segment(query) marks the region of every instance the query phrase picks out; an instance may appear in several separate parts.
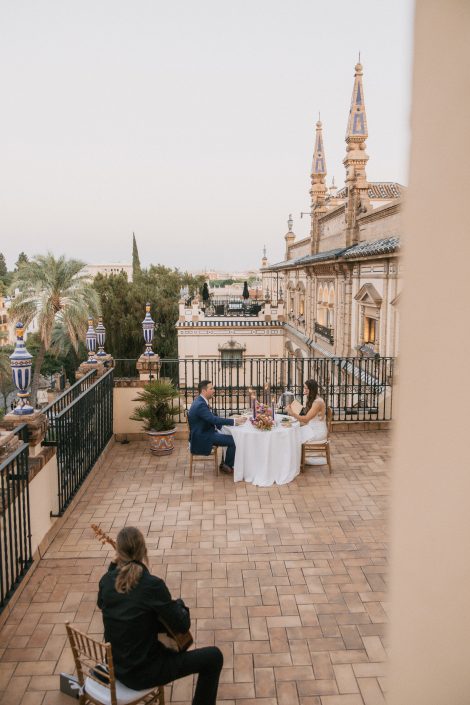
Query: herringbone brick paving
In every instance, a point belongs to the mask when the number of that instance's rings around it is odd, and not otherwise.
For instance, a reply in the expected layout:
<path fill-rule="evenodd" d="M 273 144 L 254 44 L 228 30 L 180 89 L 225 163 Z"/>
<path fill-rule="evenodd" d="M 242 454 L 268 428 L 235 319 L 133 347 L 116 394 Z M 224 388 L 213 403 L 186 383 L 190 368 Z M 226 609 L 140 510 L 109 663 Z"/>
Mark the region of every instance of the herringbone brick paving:
<path fill-rule="evenodd" d="M 197 466 L 193 481 L 188 478 L 187 442 L 178 442 L 174 455 L 162 459 L 151 456 L 144 442 L 115 445 L 46 553 L 0 632 L 0 700 L 3 705 L 70 705 L 72 700 L 58 691 L 58 672 L 72 670 L 72 659 L 66 640 L 64 622 L 69 620 L 86 632 L 102 636 L 101 614 L 96 606 L 97 584 L 113 553 L 95 540 L 89 526 L 94 522 L 113 535 L 125 524 L 137 525 L 147 537 L 152 571 L 165 579 L 175 597 L 181 595 L 191 609 L 196 645 L 218 644 L 225 657 L 218 702 L 227 705 L 383 705 L 384 701 L 387 543 L 385 516 L 388 492 L 387 464 L 391 439 L 386 431 L 334 434 L 332 440 L 333 476 L 315 466 L 285 487 L 259 488 L 213 474 L 211 463 Z M 193 683 L 188 677 L 165 689 L 168 703 L 190 703 Z"/>

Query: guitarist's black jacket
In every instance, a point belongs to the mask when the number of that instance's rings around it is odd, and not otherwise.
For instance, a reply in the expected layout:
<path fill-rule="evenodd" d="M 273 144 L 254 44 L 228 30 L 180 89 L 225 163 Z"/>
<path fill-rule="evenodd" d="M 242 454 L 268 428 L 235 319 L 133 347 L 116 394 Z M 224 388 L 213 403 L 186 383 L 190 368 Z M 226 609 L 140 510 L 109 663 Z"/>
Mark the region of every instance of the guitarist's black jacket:
<path fill-rule="evenodd" d="M 166 631 L 158 619 L 162 619 L 168 627 L 176 633 L 186 633 L 190 627 L 189 611 L 180 599 L 173 600 L 165 582 L 161 579 L 150 574 L 146 566 L 139 562 L 144 571 L 137 585 L 127 593 L 118 593 L 115 588 L 115 581 L 119 571 L 115 563 L 111 563 L 107 572 L 100 580 L 97 605 L 102 611 L 105 641 L 111 642 L 116 677 L 125 685 L 134 689 L 152 687 L 159 664 L 163 666 L 167 649 L 157 638 L 157 633 Z"/>

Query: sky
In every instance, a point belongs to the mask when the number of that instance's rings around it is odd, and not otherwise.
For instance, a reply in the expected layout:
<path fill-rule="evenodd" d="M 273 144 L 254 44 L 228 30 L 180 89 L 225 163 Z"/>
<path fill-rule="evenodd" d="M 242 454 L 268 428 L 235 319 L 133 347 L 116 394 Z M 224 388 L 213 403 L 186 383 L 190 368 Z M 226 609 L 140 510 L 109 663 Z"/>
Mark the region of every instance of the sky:
<path fill-rule="evenodd" d="M 316 0 L 45 0 L 0 0 L 0 92 L 0 248 L 12 268 L 21 249 L 31 256 L 49 251 L 93 263 L 130 262 L 133 232 L 135 232 L 142 264 L 159 263 L 184 270 L 215 269 L 231 271 L 259 267 L 264 244 L 270 262 L 283 260 L 288 214 L 292 212 L 297 238 L 308 235 L 310 218 L 299 214 L 309 210 L 310 171 L 316 122 L 321 111 L 329 184 L 333 175 L 338 186 L 344 183 L 345 134 L 358 51 L 364 68 L 364 89 L 369 131 L 367 179 L 407 183 L 413 15 L 412 0 L 337 0 L 333 3 Z"/>

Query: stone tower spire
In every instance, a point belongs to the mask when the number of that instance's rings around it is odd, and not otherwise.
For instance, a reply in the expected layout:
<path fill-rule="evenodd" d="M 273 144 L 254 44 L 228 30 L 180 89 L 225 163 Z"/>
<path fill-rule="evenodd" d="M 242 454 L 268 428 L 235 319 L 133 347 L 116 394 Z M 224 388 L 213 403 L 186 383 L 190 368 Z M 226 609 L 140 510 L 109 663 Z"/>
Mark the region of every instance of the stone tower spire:
<path fill-rule="evenodd" d="M 350 245 L 357 241 L 356 222 L 358 215 L 370 209 L 370 201 L 368 195 L 368 185 L 365 168 L 369 157 L 365 152 L 368 133 L 366 112 L 362 79 L 363 69 L 361 63 L 357 63 L 355 67 L 354 84 L 346 134 L 346 155 L 343 161 L 346 171 L 346 184 L 348 191 L 348 195 L 346 216 L 348 232 L 346 245 Z"/>
<path fill-rule="evenodd" d="M 263 254 L 261 266 L 264 267 L 266 267 L 268 263 L 267 254 L 266 245 L 264 245 L 263 250 Z"/>
<path fill-rule="evenodd" d="M 284 237 L 286 242 L 285 259 L 286 260 L 290 259 L 289 251 L 290 247 L 294 244 L 295 240 L 295 234 L 292 229 L 293 225 L 293 221 L 292 214 L 290 214 L 287 222 L 288 226 L 288 231 Z"/>
<path fill-rule="evenodd" d="M 325 180 L 327 173 L 322 131 L 322 123 L 319 115 L 319 119 L 316 124 L 316 132 L 315 143 L 311 173 L 311 187 L 310 191 L 311 201 L 311 249 L 314 254 L 318 252 L 319 230 L 318 218 L 327 210 L 325 203 L 327 188 L 325 184 Z"/>

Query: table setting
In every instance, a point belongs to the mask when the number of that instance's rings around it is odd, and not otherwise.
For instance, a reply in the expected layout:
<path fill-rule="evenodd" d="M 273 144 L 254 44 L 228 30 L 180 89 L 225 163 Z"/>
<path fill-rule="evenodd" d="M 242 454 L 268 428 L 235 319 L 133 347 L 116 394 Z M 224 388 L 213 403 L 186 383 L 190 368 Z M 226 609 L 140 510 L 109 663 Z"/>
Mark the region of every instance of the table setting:
<path fill-rule="evenodd" d="M 260 403 L 250 389 L 251 394 L 250 403 L 250 408 L 242 414 L 246 419 L 245 423 L 239 426 L 224 426 L 222 432 L 232 434 L 236 444 L 236 453 L 234 471 L 234 482 L 243 481 L 259 486 L 270 486 L 274 484 L 286 484 L 292 481 L 299 472 L 301 451 L 300 424 L 294 418 L 282 413 L 277 413 L 273 397 L 270 404 Z"/>

